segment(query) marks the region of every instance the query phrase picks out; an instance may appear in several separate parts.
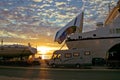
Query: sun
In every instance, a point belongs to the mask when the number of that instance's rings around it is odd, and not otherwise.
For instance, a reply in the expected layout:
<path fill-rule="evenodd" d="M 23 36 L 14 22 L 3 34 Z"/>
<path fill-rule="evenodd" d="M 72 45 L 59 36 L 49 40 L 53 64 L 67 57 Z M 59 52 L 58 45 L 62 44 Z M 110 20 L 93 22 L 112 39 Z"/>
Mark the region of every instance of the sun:
<path fill-rule="evenodd" d="M 44 46 L 39 46 L 41 47 L 37 47 L 37 49 L 40 55 L 41 54 L 47 54 L 47 51 L 48 53 L 50 49 L 48 47 Z"/>
<path fill-rule="evenodd" d="M 41 46 L 37 47 L 38 54 L 40 54 L 42 58 L 42 59 L 46 59 L 46 56 L 47 54 L 50 50 L 50 48 L 46 46 Z"/>
<path fill-rule="evenodd" d="M 53 47 L 45 46 L 37 46 L 37 49 L 38 53 L 37 54 L 43 59 L 50 59 L 54 51 L 58 49 L 57 47 Z"/>

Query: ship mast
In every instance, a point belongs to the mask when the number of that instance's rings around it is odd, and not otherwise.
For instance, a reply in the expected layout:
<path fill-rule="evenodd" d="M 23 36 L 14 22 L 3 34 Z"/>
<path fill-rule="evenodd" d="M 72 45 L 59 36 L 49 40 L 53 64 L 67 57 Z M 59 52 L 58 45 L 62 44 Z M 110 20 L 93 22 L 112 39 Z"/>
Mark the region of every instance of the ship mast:
<path fill-rule="evenodd" d="M 1 46 L 3 46 L 3 38 L 1 41 Z"/>
<path fill-rule="evenodd" d="M 109 12 L 110 14 L 111 7 L 111 3 L 108 3 L 108 6 Z"/>

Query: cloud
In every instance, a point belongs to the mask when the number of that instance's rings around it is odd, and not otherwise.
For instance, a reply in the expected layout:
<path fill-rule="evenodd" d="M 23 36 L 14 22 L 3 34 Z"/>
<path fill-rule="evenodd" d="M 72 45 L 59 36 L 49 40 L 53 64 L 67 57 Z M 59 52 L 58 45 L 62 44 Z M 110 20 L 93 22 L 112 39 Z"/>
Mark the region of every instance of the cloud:
<path fill-rule="evenodd" d="M 55 2 L 56 6 L 59 6 L 57 7 L 61 6 L 65 6 L 67 4 L 64 2 Z"/>
<path fill-rule="evenodd" d="M 54 38 L 56 31 L 62 27 L 63 27 L 70 21 L 74 18 L 81 12 L 82 6 L 85 8 L 84 23 L 84 31 L 87 31 L 92 30 L 96 28 L 96 22 L 100 21 L 104 21 L 108 13 L 108 3 L 111 2 L 111 8 L 115 5 L 118 0 L 89 0 L 91 1 L 85 0 L 45 0 L 23 0 L 19 2 L 10 0 L 1 0 L 0 3 L 0 15 L 0 37 L 5 37 L 27 39 L 42 39 L 45 38 L 47 42 L 48 41 L 51 41 L 46 39 L 46 38 L 50 38 L 52 42 L 53 41 L 52 38 Z M 83 4 L 83 3 L 81 2 L 85 2 L 84 6 Z M 43 40 L 39 40 L 41 41 Z M 19 3 L 21 4 L 18 4 Z"/>
<path fill-rule="evenodd" d="M 42 2 L 42 0 L 32 0 L 35 2 Z"/>

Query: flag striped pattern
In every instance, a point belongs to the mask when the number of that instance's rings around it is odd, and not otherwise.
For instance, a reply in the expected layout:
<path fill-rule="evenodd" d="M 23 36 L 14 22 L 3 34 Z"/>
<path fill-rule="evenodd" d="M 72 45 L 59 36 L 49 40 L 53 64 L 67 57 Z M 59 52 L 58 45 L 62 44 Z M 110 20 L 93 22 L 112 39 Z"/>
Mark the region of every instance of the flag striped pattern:
<path fill-rule="evenodd" d="M 81 12 L 76 18 L 69 22 L 66 26 L 62 28 L 58 31 L 57 32 L 55 38 L 55 40 L 54 41 L 59 43 L 60 44 L 66 39 L 67 35 L 72 34 L 70 33 L 75 33 L 76 31 L 76 29 L 80 29 L 80 30 L 77 31 L 81 31 L 81 29 L 83 23 L 83 12 Z"/>

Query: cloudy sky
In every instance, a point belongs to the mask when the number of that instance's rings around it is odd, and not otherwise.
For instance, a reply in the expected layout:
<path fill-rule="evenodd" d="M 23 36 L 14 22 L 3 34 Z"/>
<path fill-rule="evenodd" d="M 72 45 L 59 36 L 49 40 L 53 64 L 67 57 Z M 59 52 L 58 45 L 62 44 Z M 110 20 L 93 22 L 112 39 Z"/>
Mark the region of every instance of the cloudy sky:
<path fill-rule="evenodd" d="M 0 0 L 0 39 L 4 39 L 5 42 L 24 43 L 30 42 L 36 45 L 54 46 L 58 43 L 54 43 L 54 38 L 56 31 L 63 27 L 76 16 L 81 12 L 82 8 L 86 9 L 85 10 L 84 19 L 84 27 L 83 32 L 92 30 L 96 28 L 95 23 L 97 22 L 104 21 L 105 18 L 109 11 L 108 4 L 110 4 L 110 8 L 111 8 L 115 5 L 118 0 Z"/>

